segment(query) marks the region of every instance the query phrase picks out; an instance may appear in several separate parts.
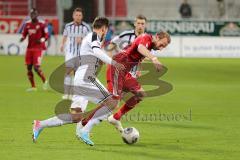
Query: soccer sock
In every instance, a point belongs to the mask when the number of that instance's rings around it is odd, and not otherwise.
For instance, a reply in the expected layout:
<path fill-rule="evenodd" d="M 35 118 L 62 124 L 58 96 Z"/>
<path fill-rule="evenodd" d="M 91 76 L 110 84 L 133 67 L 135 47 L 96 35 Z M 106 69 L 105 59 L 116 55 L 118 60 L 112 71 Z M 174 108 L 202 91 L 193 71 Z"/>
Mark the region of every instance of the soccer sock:
<path fill-rule="evenodd" d="M 102 107 L 97 110 L 96 111 L 93 115 L 92 117 L 82 129 L 82 131 L 86 132 L 90 132 L 93 127 L 98 124 L 103 120 L 107 118 L 110 114 L 111 115 L 112 112 L 111 111 L 107 106 L 104 106 Z"/>
<path fill-rule="evenodd" d="M 35 88 L 36 87 L 35 84 L 33 72 L 30 70 L 28 70 L 28 73 L 27 73 L 29 81 L 30 81 L 32 87 Z"/>
<path fill-rule="evenodd" d="M 48 127 L 52 127 L 61 126 L 61 125 L 73 123 L 71 114 L 60 114 L 62 115 L 55 116 L 46 120 L 40 121 L 40 126 L 44 128 Z"/>
<path fill-rule="evenodd" d="M 34 66 L 34 69 L 38 75 L 42 80 L 43 83 L 45 83 L 46 79 L 43 72 L 40 68 L 40 66 Z"/>
<path fill-rule="evenodd" d="M 70 95 L 71 85 L 71 80 L 72 82 L 71 78 L 72 80 L 71 75 L 66 75 L 64 79 L 64 94 L 69 95 Z"/>
<path fill-rule="evenodd" d="M 128 112 L 133 108 L 136 107 L 134 106 L 140 102 L 140 99 L 136 96 L 134 96 L 132 97 L 126 101 L 126 103 L 117 111 L 119 112 L 116 112 L 113 116 L 116 120 L 120 120 L 122 116 Z"/>

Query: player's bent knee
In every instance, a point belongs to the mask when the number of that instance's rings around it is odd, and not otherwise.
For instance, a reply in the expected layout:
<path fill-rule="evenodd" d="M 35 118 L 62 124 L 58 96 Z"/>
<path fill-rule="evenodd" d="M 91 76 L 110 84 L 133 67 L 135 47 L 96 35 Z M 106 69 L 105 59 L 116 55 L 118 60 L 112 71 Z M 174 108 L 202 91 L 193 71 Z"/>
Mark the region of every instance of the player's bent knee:
<path fill-rule="evenodd" d="M 112 98 L 114 97 L 111 97 L 107 99 L 104 103 L 105 105 L 109 107 L 109 109 L 113 110 L 117 107 L 118 101 L 119 100 Z"/>
<path fill-rule="evenodd" d="M 70 110 L 71 114 L 77 114 L 82 113 L 82 109 L 80 108 L 71 108 Z"/>
<path fill-rule="evenodd" d="M 34 71 L 37 72 L 39 71 L 40 66 L 34 66 Z"/>
<path fill-rule="evenodd" d="M 140 91 L 136 93 L 136 96 L 140 98 L 141 100 L 146 96 L 146 92 L 142 91 Z"/>
<path fill-rule="evenodd" d="M 27 65 L 27 70 L 30 71 L 32 70 L 32 65 L 30 64 L 31 65 Z"/>
<path fill-rule="evenodd" d="M 81 114 L 71 114 L 72 116 L 72 121 L 75 123 L 77 123 L 81 121 L 82 119 L 82 118 Z"/>

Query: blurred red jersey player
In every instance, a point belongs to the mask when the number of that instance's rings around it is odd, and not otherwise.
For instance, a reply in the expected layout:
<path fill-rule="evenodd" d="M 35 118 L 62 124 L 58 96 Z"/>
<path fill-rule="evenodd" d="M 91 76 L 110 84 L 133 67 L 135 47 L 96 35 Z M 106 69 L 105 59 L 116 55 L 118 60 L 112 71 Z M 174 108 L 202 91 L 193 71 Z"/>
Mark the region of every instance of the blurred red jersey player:
<path fill-rule="evenodd" d="M 43 51 L 46 50 L 45 42 L 48 38 L 47 28 L 44 22 L 39 20 L 38 19 L 38 13 L 36 9 L 32 9 L 30 13 L 31 20 L 27 21 L 24 27 L 20 41 L 21 43 L 28 35 L 28 44 L 26 53 L 25 58 L 25 63 L 27 67 L 27 72 L 28 78 L 31 84 L 31 88 L 27 89 L 27 91 L 37 91 L 32 70 L 33 67 L 35 69 L 34 70 L 38 75 L 41 79 L 43 83 L 43 89 L 46 90 L 47 88 L 47 82 L 45 77 L 41 69 L 40 68 L 42 56 Z"/>

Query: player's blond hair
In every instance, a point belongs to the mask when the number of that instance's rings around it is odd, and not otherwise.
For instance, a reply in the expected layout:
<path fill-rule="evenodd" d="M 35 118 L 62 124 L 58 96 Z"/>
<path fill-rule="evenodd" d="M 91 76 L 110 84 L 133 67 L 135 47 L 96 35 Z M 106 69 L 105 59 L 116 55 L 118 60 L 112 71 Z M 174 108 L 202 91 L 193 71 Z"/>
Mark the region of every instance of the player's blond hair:
<path fill-rule="evenodd" d="M 171 38 L 169 34 L 167 32 L 161 31 L 159 32 L 155 35 L 161 39 L 166 38 L 167 38 L 169 44 L 171 42 Z"/>
<path fill-rule="evenodd" d="M 136 16 L 135 21 L 138 19 L 147 21 L 147 19 L 144 15 L 140 14 Z"/>

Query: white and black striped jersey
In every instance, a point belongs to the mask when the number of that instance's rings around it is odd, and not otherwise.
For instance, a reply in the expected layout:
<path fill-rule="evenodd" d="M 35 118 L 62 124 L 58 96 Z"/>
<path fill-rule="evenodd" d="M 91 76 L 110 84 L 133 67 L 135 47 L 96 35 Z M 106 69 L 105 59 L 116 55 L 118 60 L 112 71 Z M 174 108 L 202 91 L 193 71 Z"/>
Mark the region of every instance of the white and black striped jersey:
<path fill-rule="evenodd" d="M 81 52 L 80 57 L 80 65 L 77 70 L 77 72 L 80 72 L 81 69 L 81 75 L 77 75 L 79 76 L 83 76 L 80 78 L 85 79 L 89 79 L 89 75 L 91 77 L 96 77 L 96 73 L 99 66 L 99 64 L 100 60 L 104 62 L 105 63 L 110 64 L 112 63 L 112 59 L 101 49 L 102 44 L 101 43 L 100 37 L 95 32 L 91 32 L 83 39 L 80 52 Z"/>
<path fill-rule="evenodd" d="M 122 32 L 120 35 L 114 37 L 111 41 L 111 43 L 112 43 L 116 44 L 119 49 L 122 50 L 128 46 L 131 45 L 131 44 L 137 37 L 136 33 L 135 35 L 135 30 L 130 30 Z M 134 77 L 138 76 L 137 75 L 138 66 L 137 65 L 135 66 L 130 70 L 130 74 Z"/>
<path fill-rule="evenodd" d="M 134 30 L 127 30 L 129 31 L 125 31 L 118 35 L 114 37 L 111 41 L 111 43 L 112 43 L 116 44 L 119 48 L 120 49 L 122 50 L 129 45 L 136 39 L 137 35 L 136 35 Z"/>
<path fill-rule="evenodd" d="M 73 22 L 69 22 L 71 23 L 66 24 L 64 29 L 63 36 L 67 36 L 67 41 L 65 45 L 65 53 L 67 54 L 71 54 L 75 56 L 79 56 L 80 54 L 80 50 L 81 44 L 77 44 L 76 39 L 79 38 L 84 38 L 90 31 L 91 33 L 91 29 L 90 27 L 87 23 L 83 22 L 81 24 L 77 25 L 77 24 Z"/>

